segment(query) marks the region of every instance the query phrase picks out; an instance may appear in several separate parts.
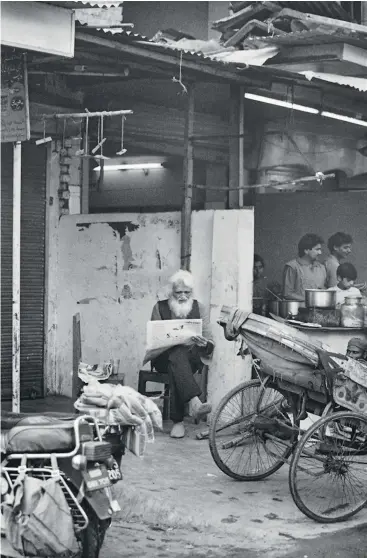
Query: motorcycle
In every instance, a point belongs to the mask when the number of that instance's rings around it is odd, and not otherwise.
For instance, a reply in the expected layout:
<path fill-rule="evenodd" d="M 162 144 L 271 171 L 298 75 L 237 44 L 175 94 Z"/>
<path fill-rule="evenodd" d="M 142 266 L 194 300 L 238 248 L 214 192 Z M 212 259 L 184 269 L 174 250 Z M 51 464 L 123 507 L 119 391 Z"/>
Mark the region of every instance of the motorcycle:
<path fill-rule="evenodd" d="M 98 558 L 107 530 L 114 514 L 121 510 L 113 494 L 113 485 L 122 479 L 119 464 L 113 455 L 113 447 L 103 436 L 98 423 L 95 418 L 86 415 L 78 416 L 69 416 L 52 414 L 36 415 L 15 415 L 6 412 L 2 417 L 1 484 L 1 556 L 12 558 L 19 558 L 24 555 L 12 546 L 6 535 L 7 531 L 3 511 L 3 503 L 10 501 L 21 475 L 43 480 L 56 478 L 61 488 L 71 514 L 74 531 L 79 549 L 78 555 L 82 558 Z M 121 453 L 116 456 L 121 458 Z"/>

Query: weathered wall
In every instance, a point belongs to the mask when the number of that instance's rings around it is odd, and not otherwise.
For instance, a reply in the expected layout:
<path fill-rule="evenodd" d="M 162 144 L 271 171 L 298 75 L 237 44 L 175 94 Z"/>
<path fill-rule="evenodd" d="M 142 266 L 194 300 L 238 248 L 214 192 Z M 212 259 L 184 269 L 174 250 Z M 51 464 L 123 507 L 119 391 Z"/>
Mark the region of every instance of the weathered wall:
<path fill-rule="evenodd" d="M 111 358 L 120 359 L 120 370 L 126 373 L 126 383 L 136 386 L 137 373 L 144 354 L 145 326 L 152 308 L 168 278 L 180 266 L 179 253 L 180 239 L 179 214 L 168 213 L 151 215 L 123 214 L 65 216 L 60 220 L 58 274 L 59 288 L 57 330 L 57 368 L 55 385 L 49 385 L 50 390 L 67 394 L 71 393 L 72 336 L 72 316 L 79 311 L 81 319 L 82 359 L 90 363 L 96 363 Z"/>
<path fill-rule="evenodd" d="M 344 231 L 352 235 L 354 240 L 353 252 L 349 259 L 356 267 L 358 272 L 358 282 L 367 281 L 367 262 L 366 257 L 367 235 L 367 221 L 366 217 L 367 199 L 367 191 L 351 192 L 311 192 L 287 194 L 257 196 L 255 208 L 255 252 L 261 255 L 265 260 L 267 277 L 271 280 L 281 280 L 283 267 L 286 262 L 297 255 L 297 245 L 300 238 L 308 232 L 314 232 L 321 235 L 325 241 L 334 233 L 338 231 Z M 327 255 L 327 249 L 325 245 L 323 254 Z"/>
<path fill-rule="evenodd" d="M 169 276 L 180 267 L 180 213 L 131 214 L 72 215 L 61 217 L 58 238 L 58 265 L 53 269 L 56 286 L 52 294 L 55 300 L 49 306 L 55 315 L 50 320 L 53 346 L 49 348 L 49 364 L 51 368 L 48 374 L 48 391 L 71 395 L 72 343 L 72 316 L 78 311 L 81 316 L 82 358 L 91 364 L 111 358 L 120 359 L 120 370 L 126 373 L 126 383 L 135 387 L 144 354 L 146 324 L 156 299 L 164 297 Z M 253 210 L 231 211 L 209 211 L 194 212 L 192 220 L 192 269 L 196 282 L 196 296 L 209 308 L 217 348 L 210 372 L 209 393 L 215 405 L 228 389 L 246 377 L 245 364 L 237 357 L 235 344 L 225 341 L 222 330 L 216 323 L 222 304 L 237 304 L 246 310 L 250 308 L 252 283 Z"/>

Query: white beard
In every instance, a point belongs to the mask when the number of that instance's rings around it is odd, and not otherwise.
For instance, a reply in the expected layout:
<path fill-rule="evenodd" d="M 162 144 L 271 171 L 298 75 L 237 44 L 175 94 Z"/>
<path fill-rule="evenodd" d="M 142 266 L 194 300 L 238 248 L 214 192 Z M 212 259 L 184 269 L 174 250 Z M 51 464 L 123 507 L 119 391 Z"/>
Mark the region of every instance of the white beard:
<path fill-rule="evenodd" d="M 192 298 L 189 299 L 185 302 L 180 302 L 175 299 L 172 296 L 168 301 L 169 307 L 174 317 L 174 318 L 181 319 L 187 318 L 192 309 L 194 299 Z"/>

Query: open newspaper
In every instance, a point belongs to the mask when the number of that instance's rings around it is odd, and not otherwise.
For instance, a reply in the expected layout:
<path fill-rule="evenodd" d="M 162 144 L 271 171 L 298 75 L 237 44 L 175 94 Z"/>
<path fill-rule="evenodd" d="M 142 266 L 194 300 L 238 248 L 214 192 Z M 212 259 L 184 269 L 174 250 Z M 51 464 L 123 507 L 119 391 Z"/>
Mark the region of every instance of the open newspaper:
<path fill-rule="evenodd" d="M 179 319 L 177 320 L 164 320 L 150 321 L 147 323 L 146 352 L 143 364 L 144 364 L 160 355 L 164 351 L 174 346 L 187 343 L 195 336 L 202 335 L 202 319 Z"/>

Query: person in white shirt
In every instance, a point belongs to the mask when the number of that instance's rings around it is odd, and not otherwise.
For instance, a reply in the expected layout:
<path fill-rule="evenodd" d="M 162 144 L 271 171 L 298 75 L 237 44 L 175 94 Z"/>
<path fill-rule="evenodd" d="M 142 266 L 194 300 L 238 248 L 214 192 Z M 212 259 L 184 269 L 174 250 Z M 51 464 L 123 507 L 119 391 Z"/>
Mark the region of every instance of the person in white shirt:
<path fill-rule="evenodd" d="M 337 286 L 337 269 L 343 260 L 347 259 L 352 250 L 353 239 L 350 235 L 343 232 L 337 232 L 330 237 L 328 241 L 328 246 L 330 254 L 324 263 L 327 272 L 326 283 L 328 288 Z"/>
<path fill-rule="evenodd" d="M 336 306 L 339 307 L 344 303 L 346 297 L 349 296 L 362 297 L 360 290 L 353 286 L 357 278 L 357 272 L 355 268 L 351 263 L 345 262 L 337 267 L 337 285 L 328 289 L 328 290 L 332 291 L 336 291 Z"/>

